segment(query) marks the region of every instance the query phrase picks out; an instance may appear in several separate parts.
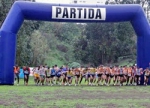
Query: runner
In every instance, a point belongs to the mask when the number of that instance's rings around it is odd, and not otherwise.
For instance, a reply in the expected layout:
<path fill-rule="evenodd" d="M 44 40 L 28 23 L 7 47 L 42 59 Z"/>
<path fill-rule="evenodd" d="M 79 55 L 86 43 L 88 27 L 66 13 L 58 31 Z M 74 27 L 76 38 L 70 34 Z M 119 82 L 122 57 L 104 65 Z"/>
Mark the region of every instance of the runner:
<path fill-rule="evenodd" d="M 120 86 L 123 86 L 123 76 L 124 78 L 123 71 L 123 67 L 121 66 L 119 70 L 120 82 Z"/>
<path fill-rule="evenodd" d="M 110 74 L 110 67 L 106 67 L 106 72 L 105 73 L 106 77 L 105 81 L 107 86 L 109 86 Z"/>
<path fill-rule="evenodd" d="M 72 81 L 73 73 L 71 69 L 70 68 L 67 72 L 67 78 L 66 76 L 67 84 L 68 85 L 70 86 L 72 83 Z"/>
<path fill-rule="evenodd" d="M 90 85 L 90 69 L 91 68 L 87 67 L 86 80 L 88 82 L 87 85 Z"/>
<path fill-rule="evenodd" d="M 89 70 L 87 66 L 82 72 L 82 77 L 86 78 L 85 79 L 85 83 L 87 80 L 88 83 L 87 84 L 89 85 L 89 79 L 90 75 L 89 74 Z M 81 79 L 80 82 L 81 84 Z"/>
<path fill-rule="evenodd" d="M 79 84 L 78 81 L 79 83 L 80 74 L 80 70 L 77 68 L 74 69 L 75 81 L 75 86 Z"/>
<path fill-rule="evenodd" d="M 47 67 L 45 71 L 46 79 L 46 85 L 49 85 L 50 83 L 51 70 L 49 66 L 48 69 Z"/>
<path fill-rule="evenodd" d="M 127 82 L 126 85 L 131 85 L 132 83 L 132 67 L 130 66 L 127 68 L 128 70 Z"/>
<path fill-rule="evenodd" d="M 40 74 L 40 85 L 44 85 L 45 77 L 45 66 L 42 66 L 41 64 L 39 72 Z"/>
<path fill-rule="evenodd" d="M 40 66 L 37 66 L 39 67 L 35 67 L 33 70 L 33 73 L 35 85 L 39 85 L 38 84 L 40 80 L 40 77 L 39 72 Z"/>
<path fill-rule="evenodd" d="M 17 79 L 17 85 L 19 85 L 19 77 L 20 69 L 18 65 L 14 66 L 14 74 L 15 82 L 15 84 Z"/>
<path fill-rule="evenodd" d="M 149 68 L 147 68 L 143 71 L 145 72 L 144 79 L 144 85 L 148 86 L 147 85 L 149 80 L 150 75 L 150 71 Z"/>
<path fill-rule="evenodd" d="M 81 65 L 80 74 L 80 76 L 81 74 L 79 83 L 80 85 L 83 79 L 84 77 L 85 79 L 86 72 L 85 68 L 82 66 Z"/>
<path fill-rule="evenodd" d="M 116 82 L 117 80 L 116 85 L 120 85 L 120 69 L 118 64 L 116 67 Z"/>
<path fill-rule="evenodd" d="M 89 83 L 91 86 L 94 85 L 94 81 L 96 80 L 96 70 L 92 65 L 90 68 L 90 83 Z"/>
<path fill-rule="evenodd" d="M 54 71 L 56 71 L 56 84 L 62 85 L 62 67 L 59 69 Z"/>
<path fill-rule="evenodd" d="M 62 79 L 63 83 L 62 81 L 63 85 L 67 85 L 67 75 L 68 67 L 66 66 L 62 66 Z"/>
<path fill-rule="evenodd" d="M 130 82 L 131 85 L 135 85 L 134 78 L 135 80 L 134 76 L 135 77 L 136 70 L 135 70 L 134 66 L 131 66 L 131 72 L 132 70 L 131 74 L 132 72 Z"/>
<path fill-rule="evenodd" d="M 114 66 L 113 70 L 114 72 L 114 76 L 113 85 L 114 85 L 118 84 L 119 72 L 118 66 Z"/>
<path fill-rule="evenodd" d="M 27 66 L 26 66 L 23 68 L 24 72 L 24 85 L 26 85 L 27 87 L 28 84 L 30 72 L 30 68 Z"/>
<path fill-rule="evenodd" d="M 140 83 L 141 77 L 140 79 L 141 76 L 142 68 L 137 67 L 136 70 L 136 76 L 135 77 L 136 85 L 139 85 Z"/>
<path fill-rule="evenodd" d="M 102 70 L 101 71 L 102 75 L 101 80 L 101 85 L 106 85 L 106 81 L 105 83 L 106 79 L 106 67 L 102 66 Z M 104 80 L 104 84 L 103 82 Z"/>
<path fill-rule="evenodd" d="M 127 65 L 123 66 L 123 83 L 126 82 L 127 82 L 128 72 L 127 66 L 125 66 Z"/>
<path fill-rule="evenodd" d="M 104 70 L 103 65 L 100 65 L 97 70 L 97 74 L 98 78 L 97 83 L 99 85 L 103 85 L 101 83 L 102 77 Z"/>
<path fill-rule="evenodd" d="M 52 67 L 50 75 L 51 75 L 50 78 L 51 86 L 52 86 L 57 83 L 54 82 L 55 80 L 56 71 L 58 71 L 58 68 L 56 64 L 55 67 L 53 65 Z"/>
<path fill-rule="evenodd" d="M 110 67 L 110 75 L 109 84 L 110 86 L 111 81 L 114 77 L 114 68 L 112 67 Z"/>

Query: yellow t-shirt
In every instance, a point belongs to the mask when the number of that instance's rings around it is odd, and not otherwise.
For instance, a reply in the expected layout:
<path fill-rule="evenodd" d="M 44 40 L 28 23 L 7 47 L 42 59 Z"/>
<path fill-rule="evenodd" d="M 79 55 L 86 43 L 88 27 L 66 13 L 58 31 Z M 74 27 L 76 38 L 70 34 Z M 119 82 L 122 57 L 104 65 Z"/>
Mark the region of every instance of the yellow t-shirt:
<path fill-rule="evenodd" d="M 90 68 L 90 72 L 93 73 L 97 72 L 96 71 L 96 69 L 94 68 Z"/>
<path fill-rule="evenodd" d="M 73 76 L 73 72 L 71 71 L 67 71 L 67 76 Z"/>

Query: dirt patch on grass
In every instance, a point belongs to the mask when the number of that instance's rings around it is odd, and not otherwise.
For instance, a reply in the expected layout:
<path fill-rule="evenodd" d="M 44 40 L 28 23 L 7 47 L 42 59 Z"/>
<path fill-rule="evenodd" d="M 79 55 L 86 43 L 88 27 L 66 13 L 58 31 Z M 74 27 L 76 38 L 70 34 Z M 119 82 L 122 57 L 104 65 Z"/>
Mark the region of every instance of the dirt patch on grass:
<path fill-rule="evenodd" d="M 115 104 L 109 103 L 110 104 L 106 104 L 96 105 L 92 105 L 80 104 L 76 104 L 75 107 L 78 108 L 120 108 L 122 107 Z"/>
<path fill-rule="evenodd" d="M 103 106 L 105 108 L 121 108 L 123 106 L 119 106 L 115 104 L 109 103 L 105 104 L 101 104 L 101 106 Z"/>
<path fill-rule="evenodd" d="M 20 96 L 14 95 L 16 96 L 10 96 L 10 98 L 6 99 L 5 97 L 1 98 L 0 99 L 0 105 L 7 106 L 12 106 L 16 105 L 14 106 L 26 105 L 27 104 L 24 100 L 23 101 L 21 96 Z"/>
<path fill-rule="evenodd" d="M 77 92 L 68 91 L 64 91 L 56 90 L 55 93 L 56 98 L 57 96 L 57 100 L 58 98 L 63 99 L 141 99 L 141 97 L 145 99 L 150 99 L 149 94 L 148 92 L 139 92 L 135 90 L 135 91 L 126 92 L 122 91 L 124 92 L 121 91 L 121 92 L 116 91 L 118 92 L 108 92 L 94 91 L 84 90 L 80 90 L 80 92 L 75 93 Z"/>
<path fill-rule="evenodd" d="M 88 106 L 84 104 L 76 104 L 75 107 L 78 108 L 88 108 Z"/>
<path fill-rule="evenodd" d="M 47 105 L 46 107 L 56 108 L 60 108 L 59 106 L 63 107 L 67 107 L 86 108 L 111 108 L 116 108 L 125 107 L 123 106 L 118 106 L 123 104 L 118 103 L 118 105 L 115 100 L 118 100 L 119 102 L 123 99 L 127 105 L 130 107 L 132 104 L 136 106 L 136 103 L 138 104 L 138 105 L 143 107 L 150 108 L 150 102 L 149 104 L 147 100 L 150 99 L 149 87 L 146 92 L 145 87 L 143 90 L 145 91 L 139 90 L 136 87 L 131 89 L 120 87 L 112 87 L 112 91 L 109 87 L 108 89 L 99 87 L 91 87 L 93 88 L 87 87 L 75 87 L 71 86 L 73 87 L 54 87 L 57 89 L 48 91 L 52 88 L 50 87 L 47 89 L 43 89 L 39 90 L 36 88 L 37 90 L 33 92 L 32 90 L 27 92 L 26 91 L 16 92 L 8 92 L 7 95 L 4 91 L 5 95 L 1 94 L 0 97 L 0 105 L 4 106 L 12 106 L 19 107 L 20 105 L 29 107 L 30 108 L 30 106 L 40 107 L 41 108 L 41 106 Z M 130 103 L 128 100 L 129 99 L 135 101 L 129 105 L 127 104 Z M 143 102 L 142 100 L 143 98 L 145 103 L 137 103 L 138 102 Z M 89 103 L 85 104 L 87 103 L 85 102 L 91 102 Z M 64 102 L 68 102 L 67 104 Z M 108 101 L 111 100 L 113 101 Z M 73 103 L 68 103 L 71 102 Z M 61 102 L 62 100 L 62 104 Z"/>
<path fill-rule="evenodd" d="M 143 102 L 145 103 L 141 103 L 140 106 L 146 108 L 150 108 L 150 103 L 148 102 Z"/>

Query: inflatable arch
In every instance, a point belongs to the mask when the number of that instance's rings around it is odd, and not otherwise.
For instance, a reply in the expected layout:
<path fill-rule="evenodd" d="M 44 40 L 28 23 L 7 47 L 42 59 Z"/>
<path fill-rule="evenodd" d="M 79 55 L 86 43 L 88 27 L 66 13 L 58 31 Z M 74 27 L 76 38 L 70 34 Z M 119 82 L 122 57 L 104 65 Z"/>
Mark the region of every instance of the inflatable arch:
<path fill-rule="evenodd" d="M 86 5 L 64 4 L 48 4 L 44 3 L 28 2 L 15 2 L 9 12 L 0 30 L 0 85 L 13 85 L 14 83 L 14 79 L 13 66 L 15 65 L 16 49 L 16 37 L 18 31 L 24 20 L 34 20 L 62 22 L 117 22 L 130 21 L 137 35 L 137 65 L 140 67 L 146 68 L 148 65 L 150 61 L 150 30 L 148 21 L 142 8 L 140 5 Z"/>

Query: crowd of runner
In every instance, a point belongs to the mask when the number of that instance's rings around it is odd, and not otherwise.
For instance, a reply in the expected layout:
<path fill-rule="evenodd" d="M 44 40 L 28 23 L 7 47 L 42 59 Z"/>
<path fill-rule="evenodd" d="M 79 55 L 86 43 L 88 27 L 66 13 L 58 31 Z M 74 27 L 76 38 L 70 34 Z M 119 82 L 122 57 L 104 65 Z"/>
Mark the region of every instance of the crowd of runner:
<path fill-rule="evenodd" d="M 99 65 L 101 66 L 94 68 L 96 67 L 91 66 L 87 67 L 73 68 L 68 68 L 68 66 L 66 66 L 58 67 L 57 65 L 50 67 L 46 66 L 48 65 L 42 66 L 43 65 L 35 67 L 33 70 L 32 69 L 34 78 L 35 85 L 70 85 L 74 85 L 76 86 L 85 83 L 83 84 L 92 85 L 107 85 L 105 86 L 114 85 L 118 85 L 122 86 L 125 85 L 136 85 L 140 84 L 141 76 L 142 75 L 144 74 L 144 85 L 147 85 L 149 77 L 150 77 L 150 69 L 148 68 L 147 67 L 144 71 L 142 68 L 138 68 L 135 64 L 135 66 L 107 66 Z M 28 67 L 23 67 L 24 77 L 24 84 L 27 85 L 28 85 L 29 76 L 30 72 L 30 68 Z M 19 84 L 19 67 L 17 66 L 14 67 L 15 79 L 17 80 L 17 84 Z M 75 82 L 71 81 L 75 78 Z"/>

